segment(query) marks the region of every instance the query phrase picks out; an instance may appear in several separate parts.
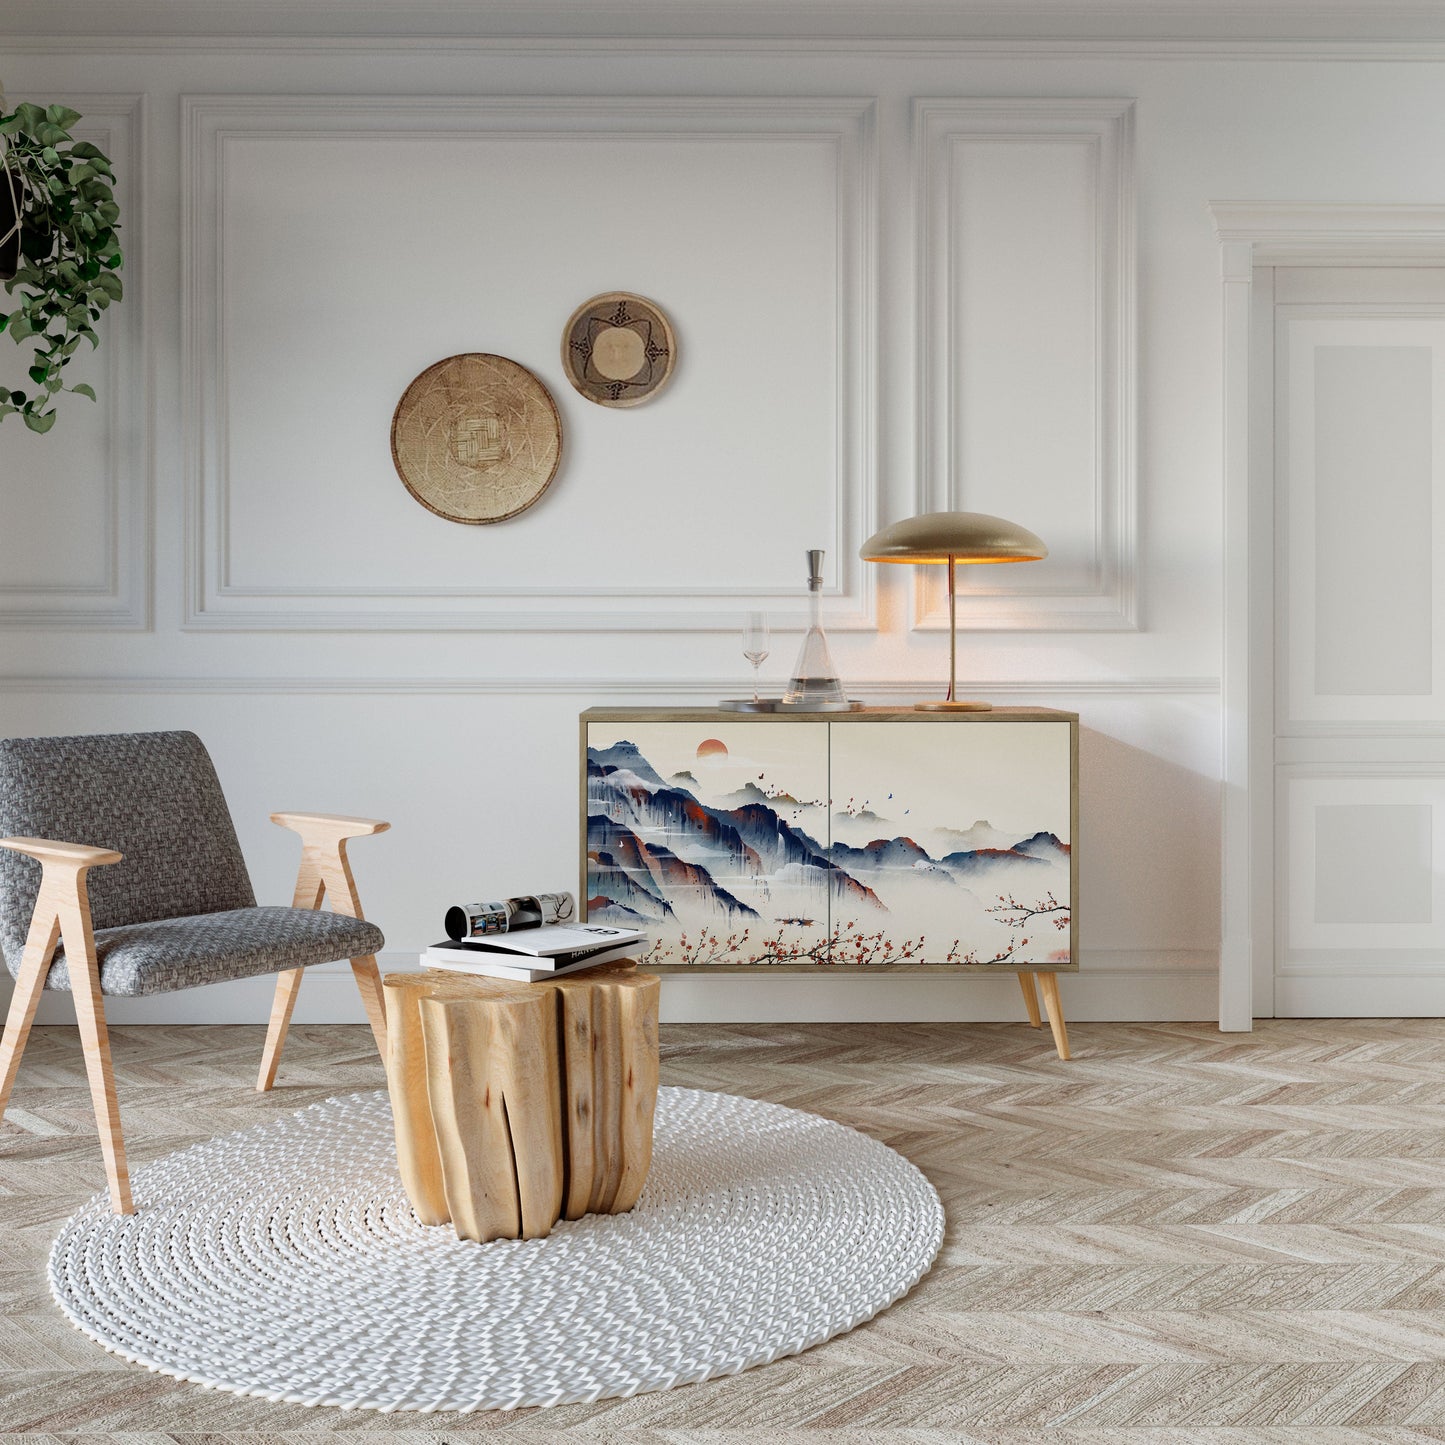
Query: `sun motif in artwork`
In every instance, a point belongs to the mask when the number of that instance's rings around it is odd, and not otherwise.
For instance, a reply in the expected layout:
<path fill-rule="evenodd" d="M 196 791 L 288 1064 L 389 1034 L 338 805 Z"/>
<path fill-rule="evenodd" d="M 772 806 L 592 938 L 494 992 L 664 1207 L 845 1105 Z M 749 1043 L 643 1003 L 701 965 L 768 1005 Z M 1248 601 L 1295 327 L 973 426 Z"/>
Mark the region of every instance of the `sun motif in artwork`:
<path fill-rule="evenodd" d="M 723 742 L 715 738 L 709 738 L 702 741 L 697 747 L 696 755 L 700 762 L 714 763 L 728 758 L 728 749 Z"/>

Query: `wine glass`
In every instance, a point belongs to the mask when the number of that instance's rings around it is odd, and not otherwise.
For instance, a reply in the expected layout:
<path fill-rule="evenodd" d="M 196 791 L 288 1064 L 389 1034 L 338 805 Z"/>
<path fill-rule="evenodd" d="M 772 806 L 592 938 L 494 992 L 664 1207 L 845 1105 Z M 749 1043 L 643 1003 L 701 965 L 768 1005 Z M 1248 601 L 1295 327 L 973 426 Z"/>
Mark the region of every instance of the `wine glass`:
<path fill-rule="evenodd" d="M 756 705 L 760 701 L 759 688 L 759 668 L 770 654 L 770 636 L 766 613 L 752 612 L 747 614 L 743 635 L 743 654 L 753 667 L 754 679 L 753 701 Z"/>

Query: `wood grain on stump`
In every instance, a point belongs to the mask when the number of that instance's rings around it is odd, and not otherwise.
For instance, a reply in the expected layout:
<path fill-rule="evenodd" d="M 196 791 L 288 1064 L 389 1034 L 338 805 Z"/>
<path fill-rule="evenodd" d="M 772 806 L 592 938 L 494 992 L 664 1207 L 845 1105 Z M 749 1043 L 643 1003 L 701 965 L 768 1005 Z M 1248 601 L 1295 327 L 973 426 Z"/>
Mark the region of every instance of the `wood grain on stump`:
<path fill-rule="evenodd" d="M 658 1075 L 657 1035 L 659 979 L 626 966 L 607 966 L 534 985 L 441 972 L 387 975 L 388 1074 L 401 1177 L 418 1218 L 425 1224 L 452 1223 L 459 1237 L 476 1240 L 544 1237 L 559 1218 L 576 1219 L 589 1212 L 620 1213 L 634 1207 L 650 1167 Z"/>

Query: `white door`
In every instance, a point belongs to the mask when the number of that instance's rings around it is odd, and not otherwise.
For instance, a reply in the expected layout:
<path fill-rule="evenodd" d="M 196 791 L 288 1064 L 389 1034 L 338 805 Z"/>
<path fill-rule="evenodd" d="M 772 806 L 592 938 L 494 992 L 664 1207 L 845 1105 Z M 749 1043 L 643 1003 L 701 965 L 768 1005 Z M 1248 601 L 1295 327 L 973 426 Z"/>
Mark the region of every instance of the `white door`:
<path fill-rule="evenodd" d="M 1445 268 L 1279 268 L 1259 279 L 1273 289 L 1275 537 L 1274 1013 L 1281 1016 L 1445 1015 Z"/>

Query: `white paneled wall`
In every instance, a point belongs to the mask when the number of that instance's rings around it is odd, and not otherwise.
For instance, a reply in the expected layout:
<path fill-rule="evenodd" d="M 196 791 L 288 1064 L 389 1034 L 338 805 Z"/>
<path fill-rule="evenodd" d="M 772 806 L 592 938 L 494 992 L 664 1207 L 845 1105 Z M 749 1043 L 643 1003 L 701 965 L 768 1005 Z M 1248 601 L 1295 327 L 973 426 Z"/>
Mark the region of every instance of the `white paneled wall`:
<path fill-rule="evenodd" d="M 871 402 L 862 384 L 872 354 L 874 103 L 799 100 L 337 100 L 212 96 L 182 102 L 191 216 L 185 233 L 191 402 L 201 440 L 186 483 L 200 531 L 187 621 L 196 627 L 616 630 L 733 628 L 740 607 L 796 607 L 798 557 L 810 537 L 831 551 L 837 625 L 871 623 L 871 581 L 856 554 L 872 514 L 873 462 L 861 442 Z M 540 370 L 557 386 L 562 323 L 591 294 L 627 287 L 658 295 L 683 340 L 667 400 L 634 419 L 589 403 L 561 384 L 565 471 L 540 503 L 508 524 L 475 530 L 432 516 L 397 486 L 387 438 L 398 386 L 446 353 L 486 347 Z M 365 197 L 368 212 L 351 245 L 335 246 L 338 207 Z M 379 259 L 410 257 L 416 266 L 378 275 Z"/>
<path fill-rule="evenodd" d="M 1134 305 L 1135 301 L 1133 103 L 1126 101 L 925 99 L 915 103 L 920 252 L 920 510 L 953 508 L 1003 514 L 1050 537 L 1050 556 L 1037 567 L 987 568 L 963 578 L 970 618 L 1001 628 L 1130 628 L 1136 624 L 1134 494 Z M 947 590 L 934 573 L 921 623 L 947 627 Z"/>
<path fill-rule="evenodd" d="M 763 676 L 778 686 L 798 640 L 805 548 L 824 546 L 835 655 L 854 693 L 872 702 L 939 694 L 947 660 L 937 590 L 855 560 L 868 532 L 927 504 L 993 509 L 1036 528 L 1052 545 L 1051 563 L 976 580 L 961 614 L 960 670 L 970 694 L 1078 709 L 1083 719 L 1081 974 L 1063 983 L 1071 1017 L 1212 1017 L 1218 936 L 1221 403 L 1219 251 L 1207 203 L 1220 197 L 1435 202 L 1442 66 L 1189 51 L 667 45 L 59 44 L 1 44 L 9 96 L 73 103 L 107 139 L 121 167 L 131 292 L 96 363 L 107 401 L 70 404 L 47 439 L 6 424 L 0 440 L 0 729 L 7 733 L 193 726 L 212 747 L 264 898 L 285 898 L 292 855 L 265 812 L 292 805 L 390 816 L 394 830 L 353 850 L 362 893 L 399 961 L 435 936 L 441 905 L 461 896 L 575 882 L 577 710 L 593 703 L 703 702 L 747 685 L 735 626 L 757 606 L 782 624 Z M 461 350 L 499 351 L 534 370 L 557 397 L 566 436 L 562 473 L 536 510 L 492 529 L 451 526 L 412 503 L 390 469 L 390 410 L 417 371 Z M 668 981 L 672 1017 L 1018 1017 L 1013 981 L 726 978 Z M 609 413 L 572 393 L 559 367 L 560 328 L 579 301 L 614 287 L 653 296 L 677 322 L 681 360 L 674 385 L 649 406 Z M 242 987 L 118 1007 L 117 1017 L 261 1018 L 264 990 Z M 302 994 L 303 1017 L 350 1017 L 349 979 L 335 975 Z M 0 345 L 0 383 L 17 384 L 14 349 Z M 1339 798 L 1332 807 L 1396 806 L 1395 799 Z"/>

